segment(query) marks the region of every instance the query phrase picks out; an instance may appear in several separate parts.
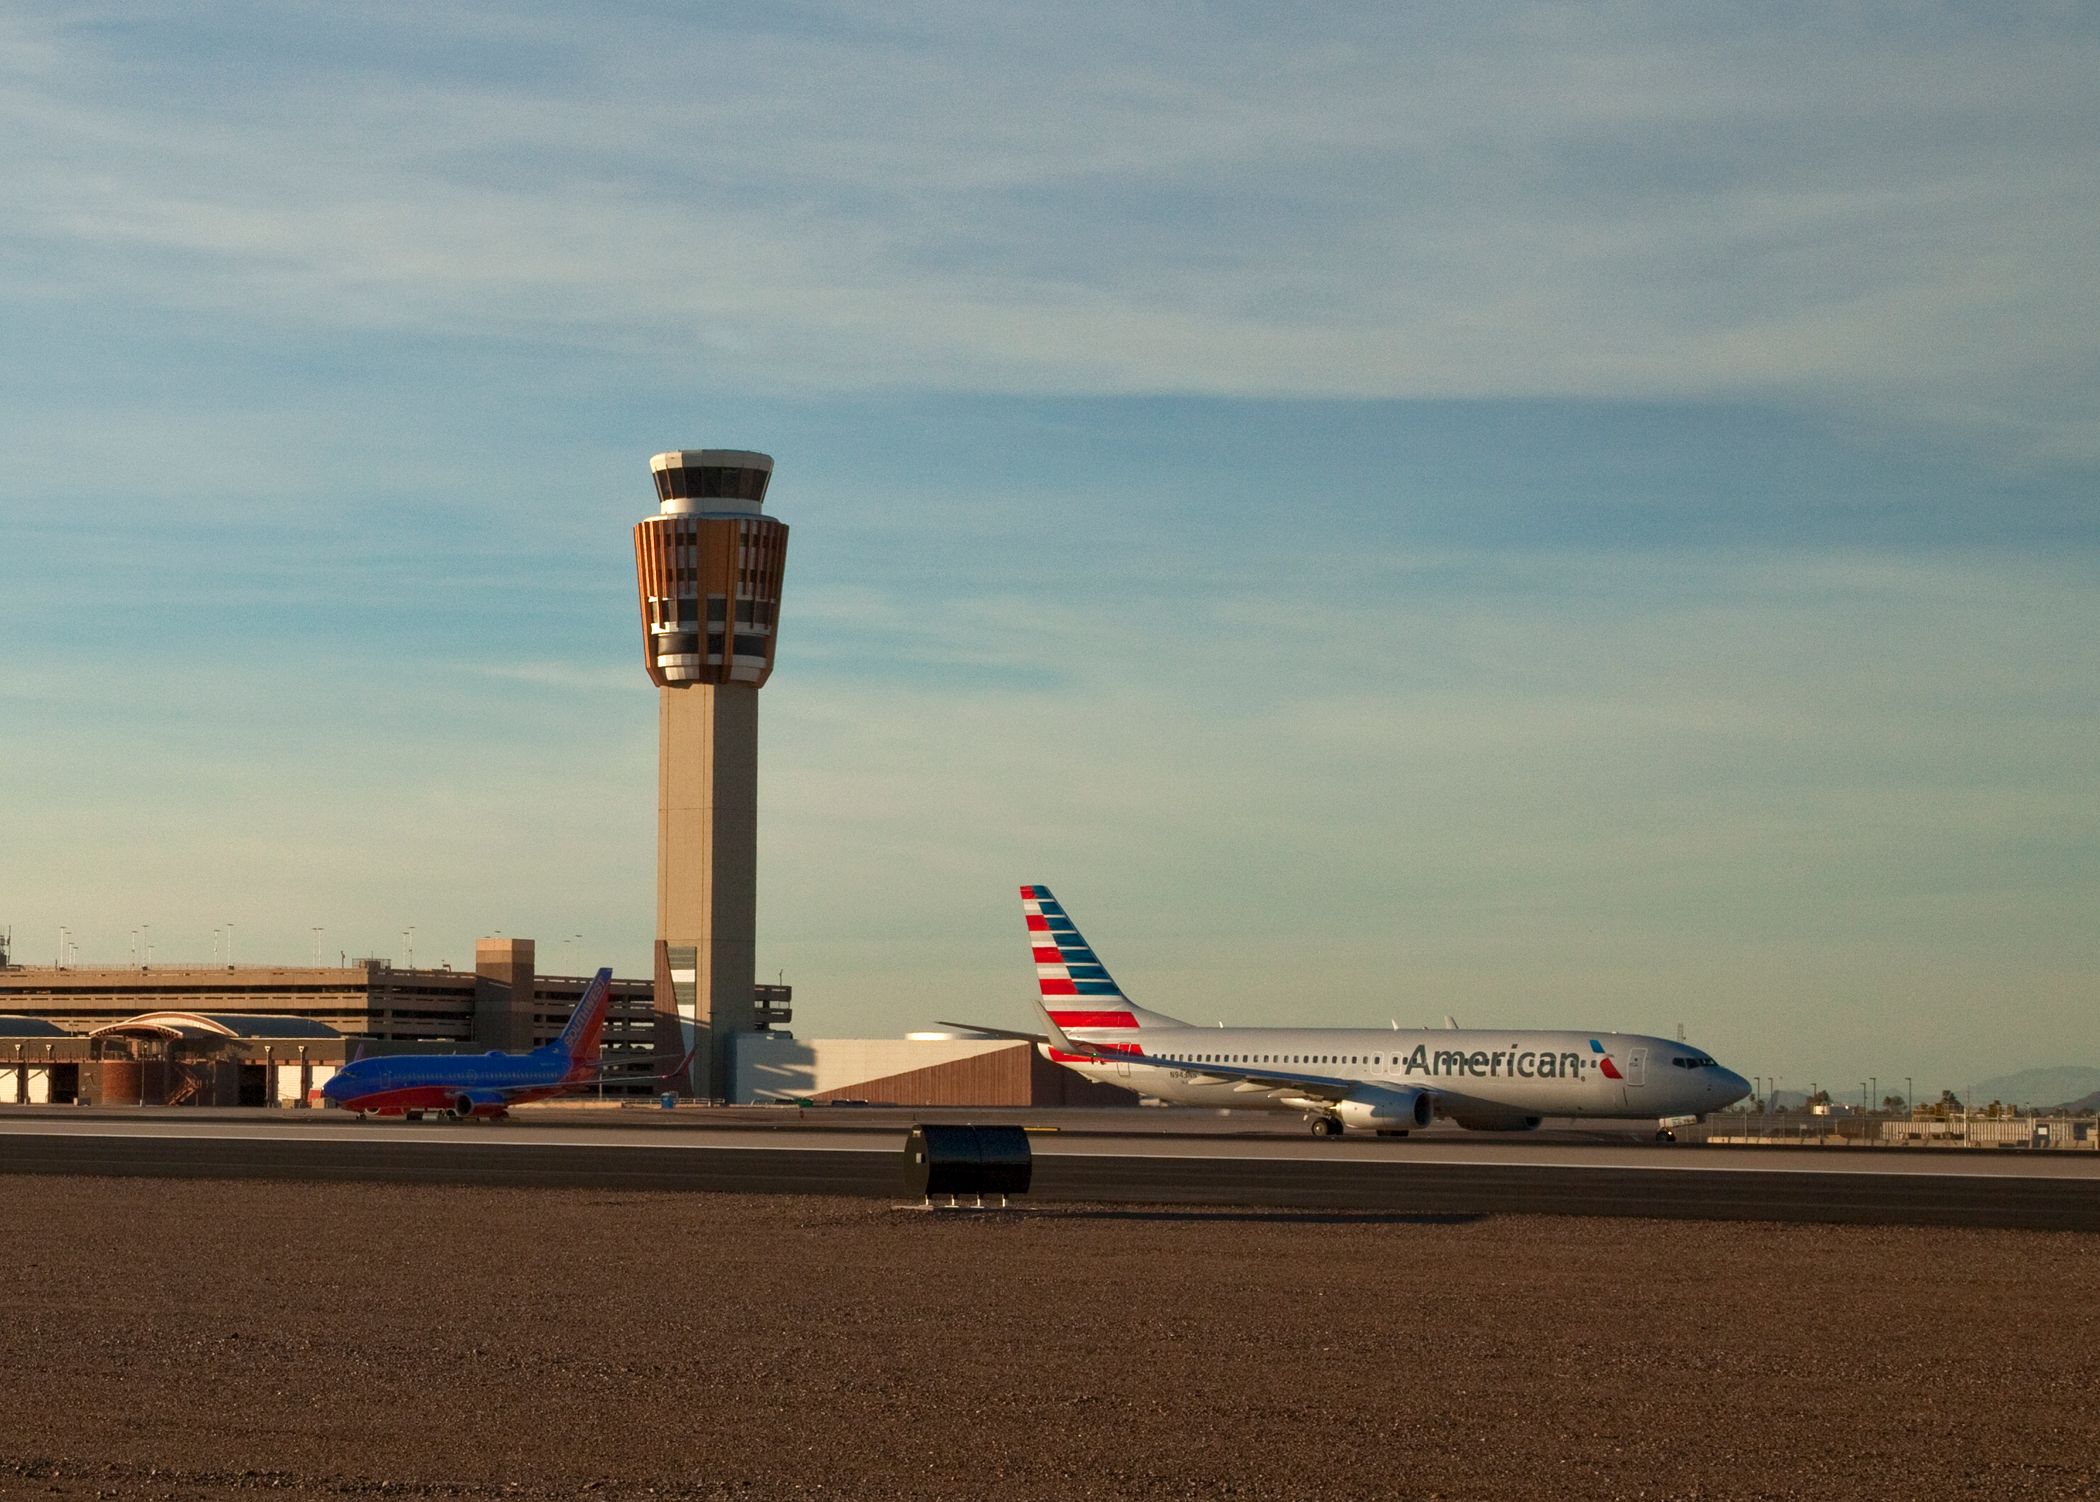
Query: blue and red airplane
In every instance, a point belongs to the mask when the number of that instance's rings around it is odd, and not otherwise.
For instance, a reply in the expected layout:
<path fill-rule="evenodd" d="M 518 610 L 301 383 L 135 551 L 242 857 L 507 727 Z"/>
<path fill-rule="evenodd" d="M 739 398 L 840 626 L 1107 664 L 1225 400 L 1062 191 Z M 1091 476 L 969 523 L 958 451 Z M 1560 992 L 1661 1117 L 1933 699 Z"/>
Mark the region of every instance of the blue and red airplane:
<path fill-rule="evenodd" d="M 482 1055 L 396 1055 L 353 1060 L 324 1083 L 322 1093 L 326 1104 L 364 1116 L 421 1116 L 424 1112 L 447 1113 L 460 1120 L 500 1118 L 512 1105 L 575 1093 L 601 1081 L 652 1078 L 637 1074 L 607 1075 L 599 1068 L 612 971 L 609 967 L 598 970 L 558 1038 L 525 1053 L 492 1052 Z"/>

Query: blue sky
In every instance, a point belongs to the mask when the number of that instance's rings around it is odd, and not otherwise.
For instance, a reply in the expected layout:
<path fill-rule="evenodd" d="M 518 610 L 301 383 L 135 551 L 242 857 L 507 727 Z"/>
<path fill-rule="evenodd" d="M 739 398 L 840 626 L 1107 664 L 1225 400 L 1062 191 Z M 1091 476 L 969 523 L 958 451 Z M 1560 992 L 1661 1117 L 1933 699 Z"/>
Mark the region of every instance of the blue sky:
<path fill-rule="evenodd" d="M 1573 1024 L 1687 1032 L 1748 1074 L 1946 1083 L 2095 1051 L 2100 826 L 2100 380 L 2100 13 L 2091 7 L 1374 6 L 1279 18 L 1269 7 L 516 7 L 16 6 L 0 22 L 0 678 L 0 916 L 33 959 L 69 924 L 84 954 L 121 956 L 143 922 L 161 959 L 208 955 L 224 923 L 245 960 L 342 950 L 468 961 L 476 933 L 535 934 L 547 960 L 643 967 L 651 934 L 653 699 L 640 670 L 627 527 L 650 509 L 649 453 L 708 443 L 776 454 L 772 508 L 794 526 L 782 657 L 763 710 L 761 964 L 793 980 L 806 1033 L 894 1032 L 944 1016 L 1026 1020 L 1014 884 L 1049 881 L 1142 1000 L 1195 1019 Z"/>

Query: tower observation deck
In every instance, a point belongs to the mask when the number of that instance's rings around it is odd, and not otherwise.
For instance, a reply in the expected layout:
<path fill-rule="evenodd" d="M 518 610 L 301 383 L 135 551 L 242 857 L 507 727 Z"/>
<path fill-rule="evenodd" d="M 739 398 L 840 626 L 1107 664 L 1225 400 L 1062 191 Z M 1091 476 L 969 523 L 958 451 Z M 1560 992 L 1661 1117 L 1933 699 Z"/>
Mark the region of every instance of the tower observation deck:
<path fill-rule="evenodd" d="M 659 692 L 659 777 L 656 984 L 658 1051 L 678 1055 L 695 1050 L 687 1089 L 706 1098 L 726 1096 L 726 1038 L 756 1026 L 755 939 L 757 696 L 773 667 L 789 528 L 762 511 L 774 461 L 760 452 L 714 449 L 665 452 L 651 458 L 660 512 L 636 525 L 634 539 L 646 671 Z"/>

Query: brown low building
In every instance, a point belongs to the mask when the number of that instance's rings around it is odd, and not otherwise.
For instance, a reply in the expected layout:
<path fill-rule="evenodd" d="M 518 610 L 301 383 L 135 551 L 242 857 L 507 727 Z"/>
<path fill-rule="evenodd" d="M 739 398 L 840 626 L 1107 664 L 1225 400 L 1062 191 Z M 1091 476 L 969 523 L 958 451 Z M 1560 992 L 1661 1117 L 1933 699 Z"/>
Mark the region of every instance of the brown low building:
<path fill-rule="evenodd" d="M 259 1105 L 301 1103 L 343 1063 L 350 1041 L 324 1024 L 296 1017 L 163 1011 L 128 1017 L 77 1034 L 41 1018 L 0 1017 L 0 1104 L 173 1105 Z"/>
<path fill-rule="evenodd" d="M 798 1039 L 778 1032 L 737 1035 L 729 1041 L 731 1099 L 737 1103 L 804 1102 L 815 1104 L 857 1103 L 909 1106 L 1128 1106 L 1140 1099 L 1133 1091 L 1090 1080 L 1049 1060 L 1030 1042 L 974 1034 L 924 1033 L 885 1039 Z"/>

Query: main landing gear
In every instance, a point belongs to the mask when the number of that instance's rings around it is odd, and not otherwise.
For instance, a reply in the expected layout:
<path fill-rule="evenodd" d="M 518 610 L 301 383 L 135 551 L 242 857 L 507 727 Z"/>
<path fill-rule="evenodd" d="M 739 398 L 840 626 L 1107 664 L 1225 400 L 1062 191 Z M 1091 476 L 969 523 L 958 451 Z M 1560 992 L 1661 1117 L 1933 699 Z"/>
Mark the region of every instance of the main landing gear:
<path fill-rule="evenodd" d="M 1340 1137 L 1343 1132 L 1343 1125 L 1339 1118 L 1329 1115 L 1322 1114 L 1313 1116 L 1310 1120 L 1310 1131 L 1315 1137 L 1329 1138 Z"/>

